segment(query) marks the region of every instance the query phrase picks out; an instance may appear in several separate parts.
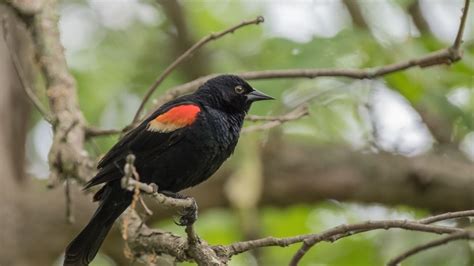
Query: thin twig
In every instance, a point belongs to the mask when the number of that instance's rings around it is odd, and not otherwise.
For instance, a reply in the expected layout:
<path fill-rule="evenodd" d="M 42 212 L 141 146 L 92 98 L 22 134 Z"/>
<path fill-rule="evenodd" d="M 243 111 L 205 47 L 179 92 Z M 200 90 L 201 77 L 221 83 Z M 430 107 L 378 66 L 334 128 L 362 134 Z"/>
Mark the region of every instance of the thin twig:
<path fill-rule="evenodd" d="M 139 198 L 140 202 L 140 203 L 145 211 L 146 215 L 148 216 L 152 216 L 153 214 L 152 210 L 147 206 L 143 199 L 144 198 L 140 196 Z"/>
<path fill-rule="evenodd" d="M 266 117 L 253 116 L 248 120 L 253 121 L 270 121 L 260 125 L 254 125 L 246 127 L 242 129 L 242 133 L 246 133 L 250 132 L 263 130 L 267 130 L 280 125 L 286 122 L 300 119 L 300 118 L 309 114 L 308 107 L 305 105 L 298 107 L 291 111 L 286 114 L 280 116 Z"/>
<path fill-rule="evenodd" d="M 366 69 L 334 68 L 304 69 L 293 69 L 271 70 L 255 71 L 236 73 L 241 77 L 248 80 L 273 79 L 292 78 L 309 78 L 311 79 L 319 77 L 342 77 L 358 79 L 374 79 L 383 76 L 415 67 L 428 67 L 445 64 L 451 64 L 460 60 L 461 56 L 458 43 L 463 41 L 456 41 L 452 47 L 442 49 L 417 58 L 377 67 Z M 176 86 L 170 89 L 157 99 L 155 106 L 159 106 L 179 96 L 193 91 L 203 84 L 209 79 L 219 75 L 220 74 L 211 74 L 196 79 L 192 81 Z M 462 39 L 463 32 L 469 6 L 469 0 L 466 0 L 466 4 L 461 21 L 460 27 L 458 31 L 457 38 Z M 154 91 L 146 94 L 132 124 L 136 122 L 137 118 L 142 110 L 145 103 Z M 114 134 L 120 130 L 110 132 L 104 131 L 103 135 Z M 149 91 L 154 87 L 152 86 Z"/>
<path fill-rule="evenodd" d="M 227 254 L 230 257 L 237 254 L 245 252 L 249 250 L 262 247 L 277 246 L 283 247 L 303 241 L 305 246 L 315 244 L 324 241 L 328 241 L 332 242 L 343 237 L 374 230 L 383 229 L 387 230 L 392 228 L 396 228 L 409 230 L 442 234 L 462 232 L 466 230 L 444 226 L 422 224 L 416 221 L 398 220 L 381 220 L 379 221 L 367 221 L 362 223 L 347 225 L 341 225 L 316 234 L 309 234 L 283 238 L 268 237 L 260 239 L 247 241 L 239 242 L 226 246 Z M 298 253 L 298 258 L 302 255 Z"/>
<path fill-rule="evenodd" d="M 467 211 L 450 212 L 432 216 L 418 220 L 418 223 L 423 224 L 430 224 L 442 221 L 459 218 L 468 217 L 473 217 L 474 215 L 474 210 L 465 210 Z M 343 238 L 349 235 L 354 233 L 355 232 L 350 232 L 350 234 L 342 234 L 333 238 L 333 242 L 341 238 Z M 367 231 L 368 230 L 360 230 L 356 232 L 359 233 Z"/>
<path fill-rule="evenodd" d="M 428 67 L 443 64 L 450 64 L 459 60 L 461 58 L 451 51 L 451 49 L 447 48 L 433 52 L 421 57 L 383 66 L 367 69 L 336 68 L 296 69 L 266 70 L 236 73 L 237 75 L 247 80 L 277 79 L 292 78 L 308 78 L 313 79 L 319 77 L 343 77 L 357 79 L 374 79 L 389 74 L 415 67 Z M 205 83 L 209 79 L 220 74 L 211 74 L 177 86 L 170 89 L 156 100 L 158 106 L 183 94 L 189 93 Z"/>
<path fill-rule="evenodd" d="M 28 84 L 27 79 L 22 67 L 19 59 L 15 51 L 11 48 L 10 43 L 9 33 L 7 25 L 6 18 L 2 18 L 3 36 L 4 40 L 10 56 L 15 71 L 18 77 L 21 86 L 23 90 L 26 94 L 28 98 L 39 112 L 42 116 L 48 123 L 53 124 L 53 119 L 46 108 L 35 94 Z"/>
<path fill-rule="evenodd" d="M 453 44 L 453 49 L 458 50 L 460 47 L 462 43 L 462 40 L 465 27 L 465 24 L 467 20 L 469 6 L 470 4 L 470 0 L 465 0 L 465 2 L 464 7 L 462 11 L 462 15 L 460 21 L 460 25 L 457 33 L 456 38 Z"/>
<path fill-rule="evenodd" d="M 296 108 L 288 113 L 283 115 L 273 116 L 269 116 L 251 115 L 247 115 L 245 118 L 246 121 L 254 122 L 265 121 L 269 122 L 274 121 L 282 121 L 284 122 L 293 120 L 290 118 L 292 117 L 288 117 L 288 114 L 297 112 L 298 113 L 303 110 L 307 111 L 307 106 L 300 106 Z"/>
<path fill-rule="evenodd" d="M 204 37 L 187 50 L 180 56 L 170 65 L 166 68 L 162 74 L 161 74 L 147 91 L 134 117 L 133 122 L 134 123 L 139 120 L 142 111 L 145 105 L 153 93 L 157 88 L 172 71 L 187 58 L 191 57 L 194 52 L 202 47 L 211 41 L 216 40 L 222 37 L 227 34 L 232 33 L 240 28 L 253 24 L 257 25 L 264 22 L 264 17 L 260 16 L 252 20 L 244 21 L 225 30 L 217 33 L 214 33 Z"/>
<path fill-rule="evenodd" d="M 107 136 L 112 135 L 119 134 L 123 132 L 123 130 L 117 129 L 102 129 L 94 127 L 86 127 L 85 130 L 86 138 L 98 137 L 103 136 Z"/>
<path fill-rule="evenodd" d="M 75 220 L 74 217 L 72 210 L 72 199 L 70 189 L 70 178 L 66 178 L 65 183 L 65 191 L 66 209 L 66 219 L 68 223 L 73 224 Z"/>
<path fill-rule="evenodd" d="M 358 79 L 372 79 L 400 71 L 415 67 L 419 67 L 424 68 L 444 64 L 451 64 L 460 60 L 461 58 L 460 46 L 461 44 L 468 13 L 469 5 L 470 0 L 465 0 L 465 4 L 458 32 L 456 38 L 452 47 L 442 49 L 417 58 L 395 63 L 368 69 L 327 68 L 311 69 L 296 69 L 270 70 L 243 72 L 236 74 L 248 80 L 291 78 L 304 78 L 331 77 L 344 77 Z M 170 89 L 156 101 L 158 106 L 180 95 L 191 92 L 203 84 L 209 79 L 219 74 L 211 74 L 177 86 Z"/>
<path fill-rule="evenodd" d="M 333 240 L 332 237 L 343 234 L 352 235 L 371 230 L 397 228 L 416 231 L 436 233 L 437 234 L 447 234 L 465 231 L 463 229 L 433 225 L 427 225 L 416 222 L 411 222 L 404 220 L 386 220 L 384 221 L 370 221 L 365 223 L 349 225 L 342 225 L 318 234 L 312 236 L 304 240 L 303 246 L 297 251 L 290 262 L 290 266 L 296 266 L 306 253 L 317 243 L 327 240 Z M 346 234 L 349 232 L 353 232 L 354 233 Z"/>
<path fill-rule="evenodd" d="M 419 223 L 426 224 L 430 224 L 441 221 L 458 218 L 474 216 L 474 210 L 467 210 L 465 211 L 452 212 L 444 213 L 439 215 L 433 216 L 418 220 Z"/>
<path fill-rule="evenodd" d="M 420 245 L 408 250 L 394 258 L 387 263 L 387 266 L 396 266 L 404 260 L 411 256 L 421 252 L 438 246 L 443 245 L 456 240 L 470 239 L 474 239 L 474 233 L 466 231 L 452 234 L 448 236 Z"/>
<path fill-rule="evenodd" d="M 264 121 L 269 122 L 261 125 L 256 125 L 247 127 L 242 130 L 244 132 L 248 132 L 262 130 L 266 130 L 280 125 L 289 121 L 296 120 L 300 118 L 309 114 L 307 106 L 300 106 L 289 112 L 285 114 L 277 116 L 265 116 L 251 115 L 247 115 L 245 119 L 252 122 Z M 119 129 L 103 129 L 92 127 L 86 127 L 86 138 L 90 138 L 97 137 L 114 135 L 122 133 L 127 129 L 131 127 L 129 126 L 126 128 L 121 130 Z"/>

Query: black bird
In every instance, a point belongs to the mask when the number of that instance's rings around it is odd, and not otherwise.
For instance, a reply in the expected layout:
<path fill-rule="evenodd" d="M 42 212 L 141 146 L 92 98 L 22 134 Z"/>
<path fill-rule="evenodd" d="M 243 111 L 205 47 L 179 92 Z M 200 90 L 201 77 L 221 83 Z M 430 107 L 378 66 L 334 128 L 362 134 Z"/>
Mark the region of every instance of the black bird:
<path fill-rule="evenodd" d="M 100 201 L 100 205 L 88 224 L 66 248 L 64 266 L 87 265 L 93 260 L 107 234 L 114 222 L 132 202 L 132 192 L 122 189 L 120 184 L 127 155 L 135 154 L 135 166 L 142 182 L 156 184 L 160 192 L 177 196 L 179 191 L 197 185 L 210 177 L 233 152 L 238 140 L 245 116 L 254 101 L 274 99 L 254 89 L 240 77 L 233 75 L 222 75 L 209 80 L 192 94 L 183 96 L 164 104 L 138 126 L 123 137 L 102 159 L 98 165 L 98 174 L 86 184 L 85 189 L 99 184 L 106 183 L 94 196 L 94 201 Z M 183 225 L 192 221 L 188 218 L 180 220 Z"/>

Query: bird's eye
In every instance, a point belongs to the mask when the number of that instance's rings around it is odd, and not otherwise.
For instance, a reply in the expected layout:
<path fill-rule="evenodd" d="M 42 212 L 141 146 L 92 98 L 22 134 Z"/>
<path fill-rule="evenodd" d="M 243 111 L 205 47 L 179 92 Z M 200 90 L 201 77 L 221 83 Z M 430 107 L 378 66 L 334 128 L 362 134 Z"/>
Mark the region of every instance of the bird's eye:
<path fill-rule="evenodd" d="M 240 86 L 236 86 L 235 88 L 235 92 L 239 94 L 245 93 L 243 92 L 245 91 L 243 87 L 239 85 Z"/>

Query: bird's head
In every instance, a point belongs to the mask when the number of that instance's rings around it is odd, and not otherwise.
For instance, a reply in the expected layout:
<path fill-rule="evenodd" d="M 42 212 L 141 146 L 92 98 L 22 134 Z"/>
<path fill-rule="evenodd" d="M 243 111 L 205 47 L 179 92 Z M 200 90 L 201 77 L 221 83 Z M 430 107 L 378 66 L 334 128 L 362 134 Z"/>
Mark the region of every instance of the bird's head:
<path fill-rule="evenodd" d="M 198 95 L 214 108 L 229 112 L 247 112 L 253 102 L 257 101 L 274 99 L 274 98 L 256 90 L 249 85 L 245 80 L 235 75 L 221 75 L 209 80 L 197 90 L 196 94 Z"/>

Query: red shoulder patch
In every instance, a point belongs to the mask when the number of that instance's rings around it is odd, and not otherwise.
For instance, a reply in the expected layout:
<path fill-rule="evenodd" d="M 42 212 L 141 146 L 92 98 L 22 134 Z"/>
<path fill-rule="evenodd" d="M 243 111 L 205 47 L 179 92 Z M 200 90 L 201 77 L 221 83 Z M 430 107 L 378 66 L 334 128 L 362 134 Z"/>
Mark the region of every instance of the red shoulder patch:
<path fill-rule="evenodd" d="M 201 110 L 198 106 L 191 104 L 186 104 L 173 107 L 166 112 L 156 117 L 156 118 L 149 122 L 148 126 L 148 130 L 152 131 L 161 132 L 170 132 L 175 130 L 192 124 L 196 119 L 198 114 Z"/>

